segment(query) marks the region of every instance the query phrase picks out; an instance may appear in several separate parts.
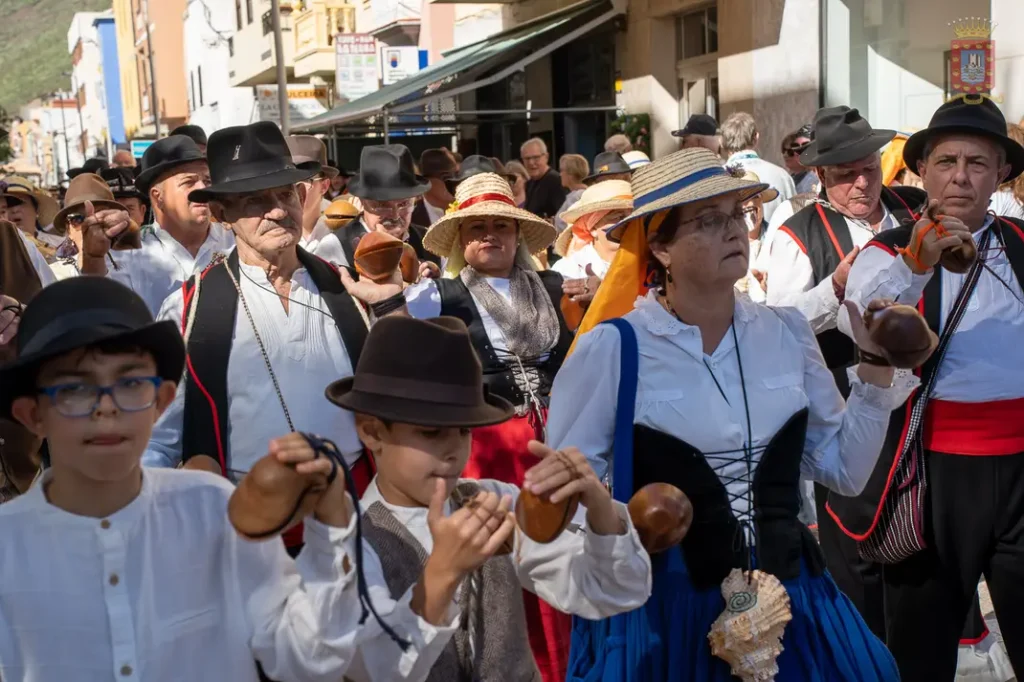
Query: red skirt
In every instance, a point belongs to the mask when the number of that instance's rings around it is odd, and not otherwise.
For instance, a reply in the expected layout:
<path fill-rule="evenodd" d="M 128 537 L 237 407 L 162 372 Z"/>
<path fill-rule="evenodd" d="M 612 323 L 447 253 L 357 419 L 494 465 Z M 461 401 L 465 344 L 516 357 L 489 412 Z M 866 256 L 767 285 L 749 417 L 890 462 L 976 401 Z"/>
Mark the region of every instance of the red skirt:
<path fill-rule="evenodd" d="M 542 424 L 534 417 L 526 416 L 514 418 L 502 424 L 473 430 L 471 455 L 463 474 L 467 478 L 492 479 L 521 486 L 526 471 L 541 460 L 527 450 L 529 440 L 543 440 Z M 523 590 L 530 645 L 544 682 L 562 682 L 566 679 L 571 635 L 571 616 L 558 611 L 533 594 Z"/>

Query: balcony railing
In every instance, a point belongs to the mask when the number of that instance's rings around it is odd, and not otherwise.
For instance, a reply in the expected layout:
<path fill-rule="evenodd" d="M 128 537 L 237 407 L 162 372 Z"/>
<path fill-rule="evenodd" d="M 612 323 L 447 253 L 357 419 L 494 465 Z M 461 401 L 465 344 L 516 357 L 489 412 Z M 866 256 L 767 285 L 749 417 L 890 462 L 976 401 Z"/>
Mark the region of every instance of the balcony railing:
<path fill-rule="evenodd" d="M 306 4 L 306 9 L 294 17 L 295 53 L 296 60 L 322 50 L 333 51 L 333 40 L 336 33 L 355 33 L 355 7 L 342 0 L 314 0 Z"/>

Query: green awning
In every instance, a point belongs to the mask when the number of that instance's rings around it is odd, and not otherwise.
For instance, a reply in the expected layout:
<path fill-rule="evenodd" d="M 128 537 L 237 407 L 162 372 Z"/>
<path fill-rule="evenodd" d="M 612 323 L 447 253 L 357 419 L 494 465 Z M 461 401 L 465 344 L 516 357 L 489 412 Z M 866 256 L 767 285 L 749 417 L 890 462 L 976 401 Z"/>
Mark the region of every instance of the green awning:
<path fill-rule="evenodd" d="M 412 103 L 426 103 L 431 101 L 486 85 L 518 70 L 624 12 L 624 2 L 611 2 L 607 0 L 588 0 L 560 11 L 549 14 L 478 42 L 448 51 L 442 60 L 400 81 L 359 99 L 347 103 L 308 121 L 296 122 L 290 127 L 295 131 L 318 129 L 368 118 L 388 109 L 408 107 Z"/>

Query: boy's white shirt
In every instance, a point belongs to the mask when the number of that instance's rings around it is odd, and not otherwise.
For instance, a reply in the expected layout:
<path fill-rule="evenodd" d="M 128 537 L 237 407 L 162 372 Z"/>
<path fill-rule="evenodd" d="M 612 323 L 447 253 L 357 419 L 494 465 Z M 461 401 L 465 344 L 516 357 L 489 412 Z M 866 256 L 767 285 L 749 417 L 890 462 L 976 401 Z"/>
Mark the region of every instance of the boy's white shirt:
<path fill-rule="evenodd" d="M 44 496 L 45 480 L 0 509 L 0 679 L 38 682 L 212 679 L 257 682 L 256 658 L 271 678 L 315 682 L 402 680 L 424 680 L 458 625 L 457 615 L 447 627 L 433 627 L 410 611 L 411 591 L 392 600 L 377 555 L 364 543 L 363 561 L 370 596 L 378 612 L 411 646 L 403 653 L 371 616 L 361 625 L 355 566 L 355 521 L 342 530 L 307 519 L 304 549 L 296 561 L 289 559 L 279 538 L 254 543 L 242 539 L 228 522 L 226 506 L 233 487 L 223 478 L 201 472 L 144 469 L 142 492 L 131 504 L 105 519 L 76 516 L 51 505 Z"/>
<path fill-rule="evenodd" d="M 619 516 L 627 524 L 627 532 L 621 535 L 597 535 L 586 524 L 586 509 L 581 505 L 570 527 L 553 541 L 546 544 L 536 543 L 517 530 L 512 559 L 522 587 L 535 594 L 558 610 L 594 620 L 605 618 L 640 607 L 646 602 L 651 592 L 651 571 L 650 558 L 642 546 L 624 505 L 614 501 Z M 433 543 L 427 520 L 428 509 L 423 507 L 403 507 L 390 504 L 384 501 L 375 477 L 360 500 L 364 510 L 379 500 L 420 543 L 428 555 L 432 551 Z M 515 485 L 489 479 L 468 481 L 479 485 L 483 491 L 512 496 L 514 503 L 521 490 Z M 450 500 L 445 507 L 446 516 L 454 512 Z"/>

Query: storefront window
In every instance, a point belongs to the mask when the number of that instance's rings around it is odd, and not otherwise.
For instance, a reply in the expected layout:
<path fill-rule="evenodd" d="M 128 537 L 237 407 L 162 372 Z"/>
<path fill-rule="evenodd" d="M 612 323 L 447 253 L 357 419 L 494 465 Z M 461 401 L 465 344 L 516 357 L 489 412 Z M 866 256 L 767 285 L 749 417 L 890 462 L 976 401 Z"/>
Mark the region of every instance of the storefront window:
<path fill-rule="evenodd" d="M 907 131 L 925 127 L 936 108 L 944 101 L 949 89 L 949 46 L 955 36 L 950 23 L 965 17 L 990 18 L 990 0 L 823 0 L 825 29 L 822 74 L 826 106 L 847 105 L 858 108 L 876 128 L 890 128 Z"/>

